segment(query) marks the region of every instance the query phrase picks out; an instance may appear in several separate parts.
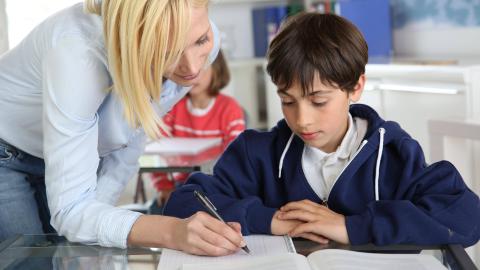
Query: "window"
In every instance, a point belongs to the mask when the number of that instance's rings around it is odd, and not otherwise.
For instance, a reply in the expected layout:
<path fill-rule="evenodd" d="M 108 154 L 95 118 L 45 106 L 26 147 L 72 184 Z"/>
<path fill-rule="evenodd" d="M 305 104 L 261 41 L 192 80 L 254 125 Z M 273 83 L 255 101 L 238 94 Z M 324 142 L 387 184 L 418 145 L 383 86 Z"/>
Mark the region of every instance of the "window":
<path fill-rule="evenodd" d="M 6 0 L 6 9 L 8 20 L 8 25 L 9 47 L 12 48 L 16 46 L 33 28 L 49 16 L 62 9 L 82 1 L 80 0 Z"/>

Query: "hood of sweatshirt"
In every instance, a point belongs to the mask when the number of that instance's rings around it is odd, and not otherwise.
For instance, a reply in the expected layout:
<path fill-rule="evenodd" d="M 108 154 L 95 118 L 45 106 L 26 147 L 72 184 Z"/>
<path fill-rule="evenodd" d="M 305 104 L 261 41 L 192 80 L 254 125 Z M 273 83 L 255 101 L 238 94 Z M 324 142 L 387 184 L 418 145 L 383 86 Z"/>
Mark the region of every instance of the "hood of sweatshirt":
<path fill-rule="evenodd" d="M 366 105 L 360 104 L 355 104 L 350 106 L 350 112 L 353 118 L 359 118 L 367 120 L 368 124 L 368 128 L 365 136 L 359 148 L 353 157 L 339 175 L 338 178 L 342 175 L 346 168 L 352 169 L 357 168 L 372 155 L 376 155 L 375 176 L 375 200 L 379 200 L 380 196 L 378 187 L 381 180 L 379 171 L 382 160 L 383 152 L 384 147 L 391 143 L 395 143 L 404 138 L 411 138 L 396 122 L 386 121 L 381 118 L 376 111 Z M 282 177 L 285 164 L 288 160 L 298 161 L 301 156 L 305 145 L 302 139 L 291 131 L 285 120 L 280 120 L 274 130 L 277 129 L 279 142 L 275 150 L 275 154 L 278 165 L 278 181 L 282 181 Z"/>

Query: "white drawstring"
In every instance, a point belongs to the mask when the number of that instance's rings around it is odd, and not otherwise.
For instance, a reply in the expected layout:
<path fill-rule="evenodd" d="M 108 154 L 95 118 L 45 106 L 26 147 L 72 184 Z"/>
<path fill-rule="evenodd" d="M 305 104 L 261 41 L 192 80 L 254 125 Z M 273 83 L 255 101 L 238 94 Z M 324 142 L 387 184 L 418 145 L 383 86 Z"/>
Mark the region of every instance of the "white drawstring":
<path fill-rule="evenodd" d="M 379 175 L 380 165 L 382 157 L 384 140 L 385 129 L 384 128 L 380 128 L 379 131 L 380 135 L 380 139 L 378 148 L 378 152 L 376 164 L 375 177 L 375 200 L 378 201 L 379 201 Z"/>
<path fill-rule="evenodd" d="M 380 165 L 382 157 L 383 152 L 384 136 L 385 132 L 386 132 L 384 128 L 380 128 L 379 131 L 380 135 L 376 165 L 375 174 L 375 200 L 378 201 L 380 200 L 379 196 L 379 175 Z M 280 180 L 282 174 L 283 162 L 286 154 L 289 148 L 294 137 L 294 133 L 292 133 L 281 156 L 279 164 L 279 172 L 278 176 Z M 367 142 L 366 139 L 362 144 L 357 152 L 358 154 L 363 147 Z"/>
<path fill-rule="evenodd" d="M 279 179 L 280 179 L 282 175 L 282 171 L 283 163 L 285 156 L 287 152 L 294 137 L 294 133 L 292 131 L 292 135 L 290 137 L 284 150 L 282 153 L 279 164 L 279 176 L 278 174 Z"/>

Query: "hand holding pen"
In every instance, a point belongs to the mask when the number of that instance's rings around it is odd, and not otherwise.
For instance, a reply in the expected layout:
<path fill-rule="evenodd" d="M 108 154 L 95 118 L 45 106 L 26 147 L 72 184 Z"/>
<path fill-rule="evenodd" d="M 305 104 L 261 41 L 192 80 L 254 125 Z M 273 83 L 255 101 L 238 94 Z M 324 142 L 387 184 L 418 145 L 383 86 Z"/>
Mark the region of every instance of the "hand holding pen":
<path fill-rule="evenodd" d="M 226 223 L 223 219 L 218 213 L 216 208 L 210 200 L 200 191 L 195 190 L 194 193 L 194 195 L 203 206 L 205 207 L 209 214 L 221 221 L 225 223 Z M 241 248 L 248 254 L 250 254 L 250 251 L 246 244 Z"/>

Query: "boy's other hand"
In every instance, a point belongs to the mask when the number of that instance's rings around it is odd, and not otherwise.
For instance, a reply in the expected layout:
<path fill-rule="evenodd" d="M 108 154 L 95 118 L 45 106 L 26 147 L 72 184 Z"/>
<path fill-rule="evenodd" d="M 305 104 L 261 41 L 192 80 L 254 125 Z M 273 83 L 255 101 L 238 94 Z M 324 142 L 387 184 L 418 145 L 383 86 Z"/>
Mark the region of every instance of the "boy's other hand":
<path fill-rule="evenodd" d="M 281 212 L 283 211 L 277 211 L 274 216 L 272 220 L 271 227 L 271 233 L 274 235 L 282 235 L 289 234 L 290 231 L 294 229 L 301 224 L 305 223 L 304 222 L 299 220 L 284 220 L 278 219 L 278 216 L 283 213 Z M 321 236 L 317 235 L 313 233 L 301 233 L 301 234 L 294 236 L 296 237 L 300 237 L 308 239 L 319 243 L 326 244 L 330 241 L 329 240 Z"/>
<path fill-rule="evenodd" d="M 273 217 L 271 224 L 271 233 L 274 235 L 283 235 L 287 234 L 293 229 L 304 222 L 297 220 L 282 220 L 277 217 L 283 212 L 281 211 L 276 211 L 276 212 Z"/>
<path fill-rule="evenodd" d="M 345 216 L 339 214 L 320 204 L 315 203 L 309 200 L 302 200 L 304 201 L 291 202 L 280 208 L 280 213 L 275 217 L 282 221 L 302 221 L 289 231 L 289 235 L 293 237 L 303 237 L 313 241 L 324 243 L 318 240 L 326 237 L 339 243 L 348 244 L 349 240 L 345 222 Z M 312 237 L 313 233 L 316 237 Z"/>

